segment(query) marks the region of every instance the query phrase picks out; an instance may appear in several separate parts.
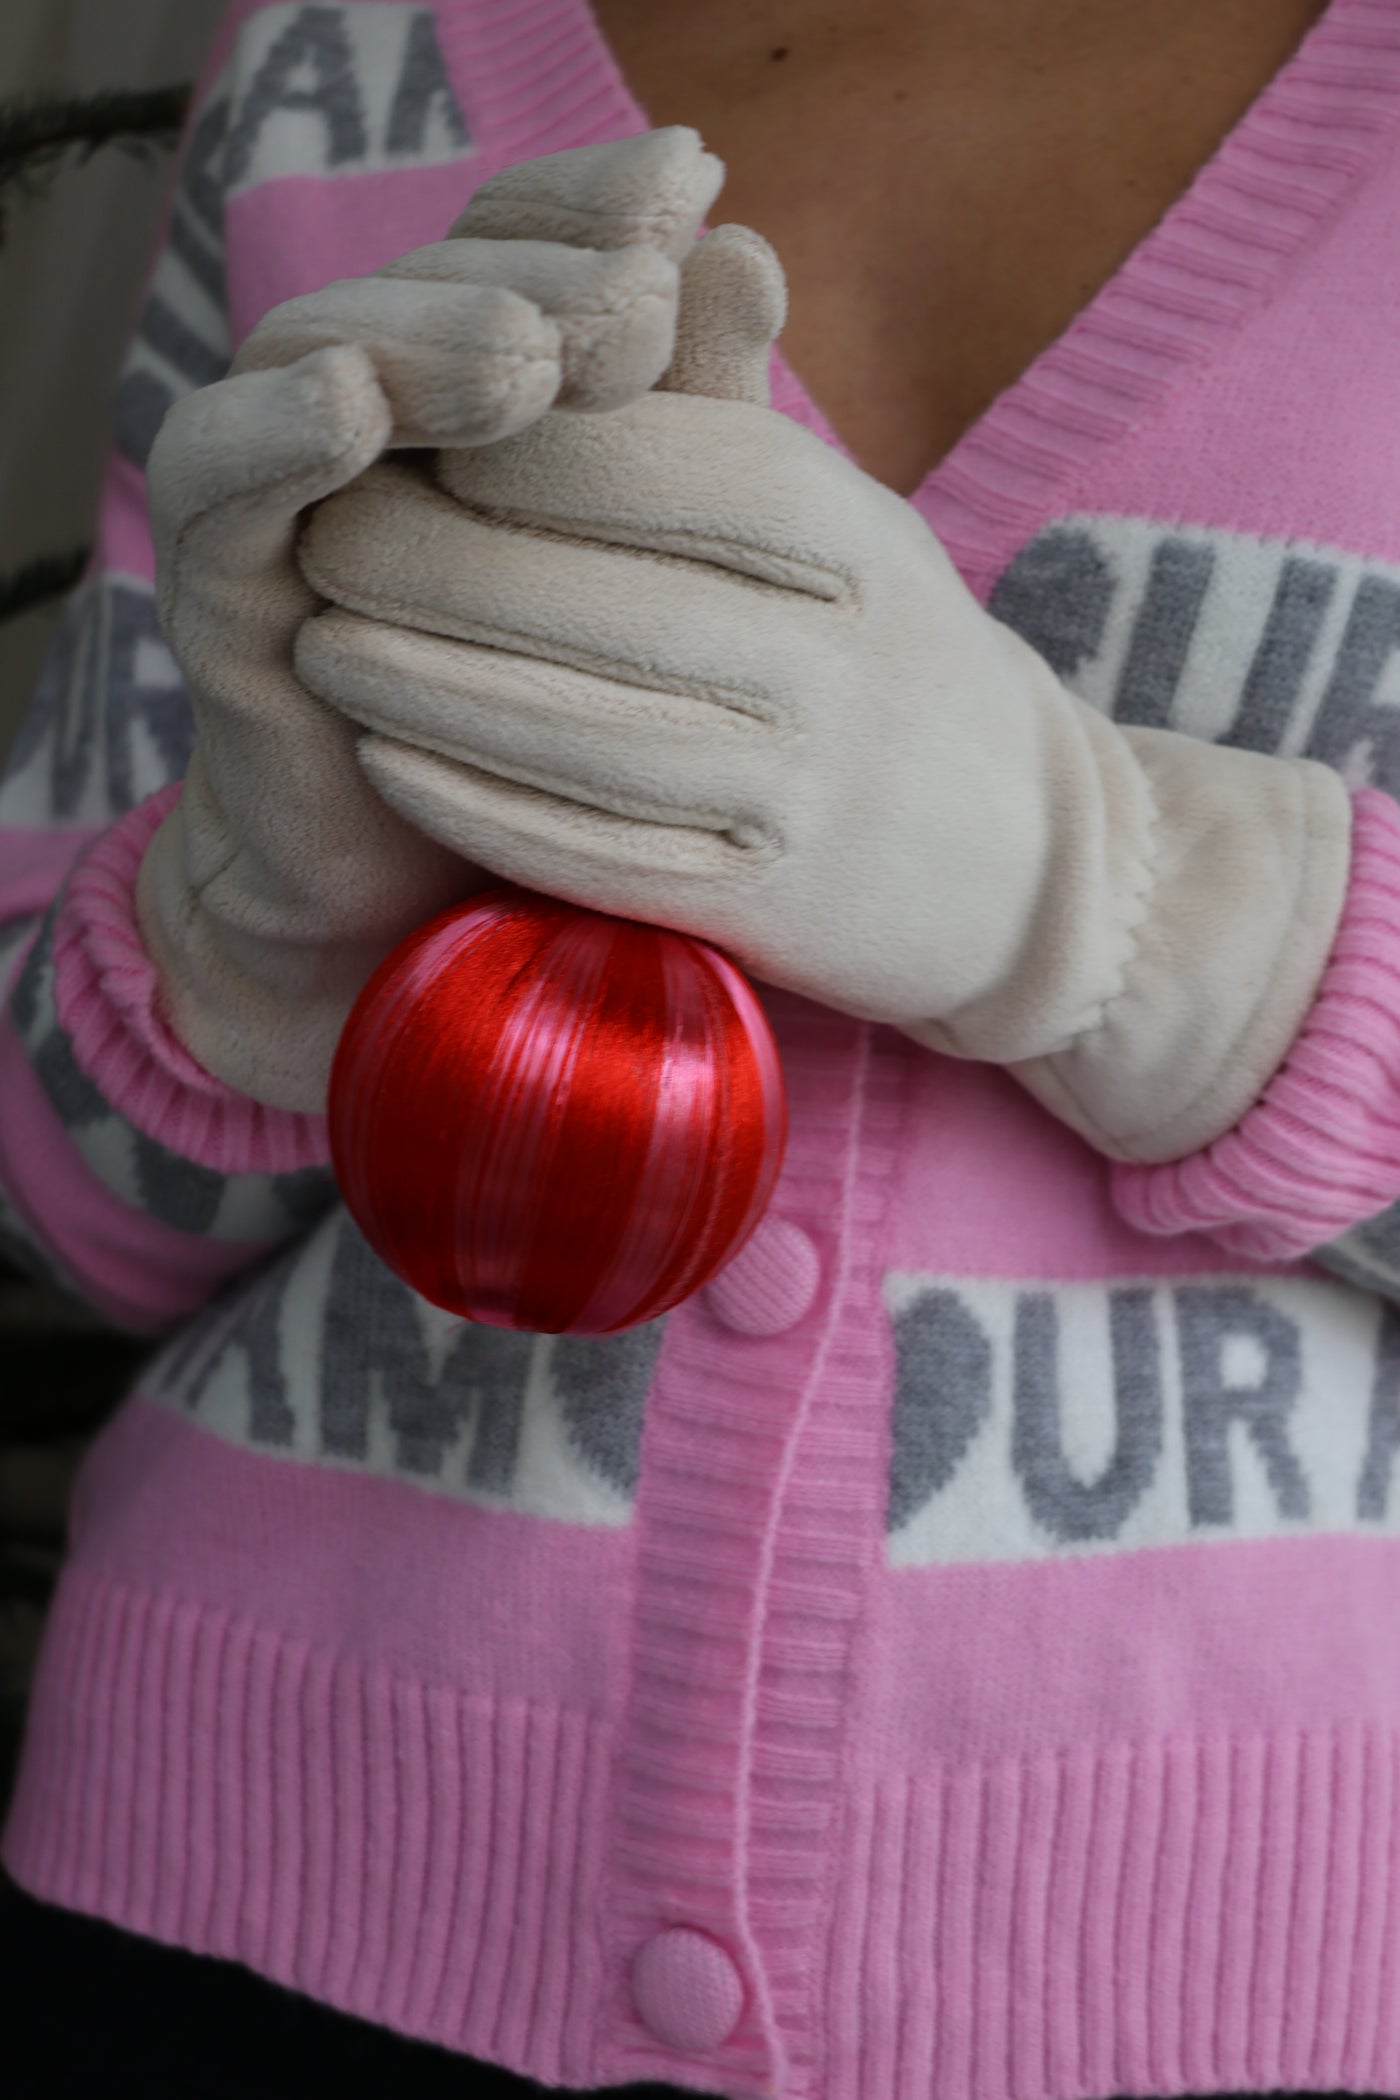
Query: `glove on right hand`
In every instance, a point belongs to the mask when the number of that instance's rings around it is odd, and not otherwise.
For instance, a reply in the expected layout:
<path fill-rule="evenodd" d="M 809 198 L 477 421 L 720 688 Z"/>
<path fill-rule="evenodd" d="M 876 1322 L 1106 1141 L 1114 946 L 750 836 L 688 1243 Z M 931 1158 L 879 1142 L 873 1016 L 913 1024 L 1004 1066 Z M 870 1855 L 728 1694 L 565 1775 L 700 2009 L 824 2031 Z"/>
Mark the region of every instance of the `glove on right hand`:
<path fill-rule="evenodd" d="M 755 976 L 842 1011 L 900 1027 L 934 1050 L 999 1064 L 1109 1157 L 1155 1162 L 1209 1145 L 1247 1111 L 1284 1059 L 1316 994 L 1346 895 L 1351 800 L 1328 767 L 1112 722 L 1065 687 L 1041 656 L 979 606 L 915 508 L 763 401 L 769 339 L 782 317 L 782 273 L 757 236 L 721 227 L 686 261 L 679 355 L 661 388 L 603 420 L 547 415 L 514 441 L 438 455 L 435 479 L 387 462 L 319 509 L 300 545 L 304 572 L 333 605 L 298 637 L 301 675 L 367 729 L 359 759 L 386 799 L 427 832 L 527 887 L 712 940 Z"/>
<path fill-rule="evenodd" d="M 435 911 L 493 880 L 389 809 L 356 761 L 357 727 L 306 690 L 292 667 L 294 636 L 319 603 L 293 556 L 302 511 L 353 480 L 389 447 L 483 446 L 522 430 L 551 407 L 598 412 L 645 394 L 672 359 L 680 261 L 719 189 L 723 172 L 692 131 L 677 127 L 519 165 L 483 184 L 445 241 L 416 251 L 366 279 L 342 281 L 272 310 L 243 344 L 228 378 L 177 402 L 161 428 L 147 468 L 161 624 L 188 682 L 198 735 L 181 799 L 150 843 L 137 880 L 137 915 L 174 1032 L 207 1070 L 263 1104 L 322 1113 L 337 1037 L 360 989 L 394 944 Z"/>

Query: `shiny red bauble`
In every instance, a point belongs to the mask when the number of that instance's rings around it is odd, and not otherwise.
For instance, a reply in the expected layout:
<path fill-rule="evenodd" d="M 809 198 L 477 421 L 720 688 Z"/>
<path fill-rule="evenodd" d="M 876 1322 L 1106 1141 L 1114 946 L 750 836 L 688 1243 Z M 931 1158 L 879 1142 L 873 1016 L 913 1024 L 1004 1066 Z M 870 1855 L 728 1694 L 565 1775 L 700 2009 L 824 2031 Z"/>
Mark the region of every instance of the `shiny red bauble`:
<path fill-rule="evenodd" d="M 779 1057 L 765 1016 L 744 975 L 704 942 L 512 889 L 497 889 L 447 910 L 405 939 L 369 981 L 344 1027 L 331 1074 L 328 1115 L 334 1165 L 347 1208 L 384 1263 L 428 1301 L 477 1322 L 541 1332 L 603 1334 L 656 1317 L 695 1292 L 736 1254 L 763 1215 L 783 1158 L 787 1118 Z"/>

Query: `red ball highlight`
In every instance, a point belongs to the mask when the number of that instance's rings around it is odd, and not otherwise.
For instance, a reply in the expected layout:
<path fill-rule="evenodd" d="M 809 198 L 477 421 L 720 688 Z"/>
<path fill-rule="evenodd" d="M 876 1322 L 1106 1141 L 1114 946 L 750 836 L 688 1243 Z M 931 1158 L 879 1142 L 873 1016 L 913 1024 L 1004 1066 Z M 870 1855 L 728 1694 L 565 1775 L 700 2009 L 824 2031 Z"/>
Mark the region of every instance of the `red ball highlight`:
<path fill-rule="evenodd" d="M 603 1334 L 651 1320 L 692 1294 L 739 1252 L 765 1212 L 787 1141 L 785 1096 L 776 1045 L 760 1004 L 741 971 L 704 942 L 513 889 L 497 889 L 450 908 L 405 939 L 369 980 L 344 1027 L 331 1073 L 328 1116 L 333 1162 L 347 1208 L 381 1259 L 416 1292 L 443 1309 L 482 1323 L 539 1332 Z"/>

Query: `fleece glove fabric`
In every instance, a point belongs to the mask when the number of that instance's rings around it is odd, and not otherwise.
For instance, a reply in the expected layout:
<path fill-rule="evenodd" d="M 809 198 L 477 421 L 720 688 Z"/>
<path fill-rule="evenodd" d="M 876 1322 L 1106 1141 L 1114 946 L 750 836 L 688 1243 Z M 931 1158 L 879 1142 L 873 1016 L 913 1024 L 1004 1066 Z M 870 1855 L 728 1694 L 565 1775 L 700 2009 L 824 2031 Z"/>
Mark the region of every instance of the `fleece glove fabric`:
<path fill-rule="evenodd" d="M 700 241 L 683 271 L 676 357 L 657 389 L 602 417 L 547 413 L 508 441 L 377 467 L 315 511 L 300 542 L 303 576 L 334 607 L 303 625 L 295 653 L 301 679 L 364 730 L 359 760 L 386 802 L 422 831 L 496 874 L 595 908 L 679 928 L 717 943 L 760 979 L 908 1033 L 938 1052 L 1007 1066 L 1048 1108 L 1111 1157 L 1148 1162 L 1185 1156 L 1235 1124 L 1282 1062 L 1315 995 L 1341 913 L 1349 869 L 1350 795 L 1323 764 L 1218 747 L 1172 732 L 1118 726 L 1069 691 L 1038 654 L 979 606 L 914 508 L 766 403 L 767 352 L 785 308 L 781 270 L 757 235 L 726 227 Z"/>
<path fill-rule="evenodd" d="M 723 176 L 693 132 L 679 128 L 557 155 L 505 171 L 479 189 L 449 237 L 362 279 L 341 281 L 272 310 L 244 342 L 228 378 L 176 403 L 157 437 L 148 472 L 161 624 L 188 682 L 198 736 L 181 799 L 152 840 L 141 865 L 136 906 L 170 1026 L 205 1068 L 254 1099 L 282 1109 L 321 1112 L 337 1038 L 359 990 L 393 945 L 433 912 L 490 880 L 453 841 L 439 842 L 383 799 L 356 759 L 356 725 L 305 688 L 293 666 L 294 637 L 318 604 L 294 558 L 301 513 L 396 448 L 475 447 L 509 437 L 549 410 L 569 416 L 615 409 L 651 387 L 674 356 L 679 267 Z"/>

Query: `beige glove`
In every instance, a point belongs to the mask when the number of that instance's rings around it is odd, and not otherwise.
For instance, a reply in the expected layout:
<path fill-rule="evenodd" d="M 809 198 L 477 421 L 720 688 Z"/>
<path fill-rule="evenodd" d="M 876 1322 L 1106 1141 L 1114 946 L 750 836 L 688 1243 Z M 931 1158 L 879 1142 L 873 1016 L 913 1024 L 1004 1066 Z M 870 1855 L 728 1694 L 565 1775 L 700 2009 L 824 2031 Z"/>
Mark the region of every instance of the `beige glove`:
<path fill-rule="evenodd" d="M 557 402 L 560 412 L 609 410 L 650 388 L 673 354 L 679 256 L 687 250 L 723 176 L 694 133 L 677 128 L 525 164 L 485 184 L 445 242 L 416 251 L 369 278 L 343 281 L 274 309 L 245 341 L 229 378 L 175 404 L 148 463 L 161 623 L 189 683 L 198 736 L 181 801 L 152 840 L 138 877 L 137 912 L 175 1032 L 207 1069 L 258 1100 L 287 1109 L 322 1111 L 336 1039 L 359 989 L 392 946 L 431 913 L 489 880 L 452 841 L 436 843 L 378 797 L 356 762 L 354 728 L 298 682 L 291 657 L 296 630 L 318 604 L 293 559 L 301 512 L 354 479 L 389 447 L 480 446 L 522 429 Z"/>
<path fill-rule="evenodd" d="M 360 760 L 387 801 L 425 831 L 504 876 L 588 905 L 708 936 L 759 977 L 856 1015 L 896 1025 L 938 1051 L 1007 1065 L 1055 1113 L 1115 1158 L 1169 1160 L 1205 1144 L 1237 1120 L 1282 1060 L 1313 997 L 1341 910 L 1349 859 L 1350 798 L 1322 765 L 1217 748 L 1173 733 L 1119 728 L 1069 692 L 1034 651 L 977 605 L 914 508 L 762 402 L 768 340 L 782 318 L 782 278 L 758 237 L 728 228 L 702 242 L 687 266 L 680 349 L 666 387 L 604 418 L 545 417 L 523 435 L 483 450 L 440 454 L 436 472 L 384 465 L 315 513 L 302 543 L 303 572 L 337 606 L 302 629 L 296 659 L 304 680 L 367 729 Z"/>

